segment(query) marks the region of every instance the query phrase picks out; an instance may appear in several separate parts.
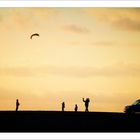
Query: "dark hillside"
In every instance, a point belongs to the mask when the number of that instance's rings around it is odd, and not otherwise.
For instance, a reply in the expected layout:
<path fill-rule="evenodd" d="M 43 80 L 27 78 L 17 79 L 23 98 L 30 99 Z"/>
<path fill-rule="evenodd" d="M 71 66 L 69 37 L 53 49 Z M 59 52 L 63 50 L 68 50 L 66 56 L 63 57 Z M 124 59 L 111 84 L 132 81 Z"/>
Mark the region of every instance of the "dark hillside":
<path fill-rule="evenodd" d="M 69 112 L 49 111 L 21 111 L 17 112 L 11 111 L 0 111 L 0 132 L 140 132 L 140 114 L 133 115 L 129 115 L 122 113 L 117 113 L 97 112 Z"/>

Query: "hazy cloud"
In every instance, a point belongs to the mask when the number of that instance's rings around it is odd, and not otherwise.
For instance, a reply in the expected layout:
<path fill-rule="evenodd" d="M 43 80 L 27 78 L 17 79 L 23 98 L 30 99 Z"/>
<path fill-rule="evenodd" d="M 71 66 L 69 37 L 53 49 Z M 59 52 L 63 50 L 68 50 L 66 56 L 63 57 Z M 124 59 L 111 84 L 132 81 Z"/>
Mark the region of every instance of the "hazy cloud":
<path fill-rule="evenodd" d="M 13 76 L 17 76 L 21 77 L 19 76 L 23 77 L 30 76 L 34 76 L 35 75 L 33 69 L 32 68 L 24 67 L 1 67 L 0 70 L 0 75 Z"/>
<path fill-rule="evenodd" d="M 72 42 L 67 42 L 68 44 L 73 45 L 80 45 L 80 41 L 70 41 Z"/>
<path fill-rule="evenodd" d="M 115 45 L 115 42 L 105 41 L 96 41 L 98 42 L 93 42 L 92 45 L 96 47 L 97 46 L 111 46 Z"/>
<path fill-rule="evenodd" d="M 14 27 L 23 28 L 23 27 L 26 28 L 42 25 L 45 22 L 42 22 L 43 19 L 47 20 L 48 18 L 55 10 L 51 8 L 52 9 L 46 8 L 1 8 L 0 11 L 0 24 L 3 24 L 3 27 L 7 27 L 9 29 Z"/>
<path fill-rule="evenodd" d="M 114 21 L 112 22 L 112 26 L 113 26 L 117 28 L 122 30 L 133 31 L 140 31 L 140 21 L 136 21 L 132 19 L 128 18 L 123 18 L 116 21 Z"/>
<path fill-rule="evenodd" d="M 120 30 L 129 31 L 140 31 L 140 8 L 88 8 L 90 9 L 86 9 L 86 13 L 87 12 L 93 17 L 97 20 L 101 22 L 108 23 L 113 27 Z"/>
<path fill-rule="evenodd" d="M 131 64 L 119 63 L 113 65 L 100 68 L 94 67 L 85 67 L 71 66 L 65 67 L 67 66 L 49 66 L 31 67 L 14 67 L 0 68 L 0 75 L 13 76 L 23 77 L 38 76 L 46 76 L 50 74 L 55 75 L 71 76 L 76 77 L 85 78 L 95 76 L 140 76 L 140 64 Z"/>
<path fill-rule="evenodd" d="M 83 33 L 81 34 L 86 34 L 90 32 L 90 30 L 88 28 L 81 26 L 73 24 L 69 25 L 62 26 L 64 27 L 62 28 L 66 31 L 69 31 L 74 33 L 78 33 L 80 34 Z"/>
<path fill-rule="evenodd" d="M 3 87 L 2 86 L 0 87 L 1 99 L 14 99 L 14 100 L 18 98 L 16 97 L 20 98 L 24 98 L 25 100 L 25 98 L 30 99 L 32 99 L 33 95 L 34 97 L 34 98 L 38 96 L 30 92 L 30 95 L 28 92 L 24 92 L 20 90 L 16 89 L 13 89 L 9 87 L 5 87 L 7 86 Z"/>
<path fill-rule="evenodd" d="M 100 68 L 92 67 L 58 67 L 52 66 L 48 68 L 48 72 L 53 74 L 57 74 L 69 76 L 80 77 L 82 78 L 83 77 L 87 78 L 85 77 L 100 76 L 140 76 L 140 65 L 131 64 L 127 64 L 120 63 L 110 66 Z"/>
<path fill-rule="evenodd" d="M 132 103 L 137 99 L 139 98 L 139 92 L 135 93 L 127 92 L 123 92 L 119 91 L 121 92 L 117 92 L 113 91 L 115 92 L 106 93 L 102 92 L 98 92 L 94 94 L 94 98 L 96 102 L 105 104 L 106 103 L 112 103 L 110 102 L 115 101 L 115 104 L 121 104 L 119 105 L 127 103 Z M 136 95 L 132 97 L 131 95 L 133 95 L 131 94 Z M 122 108 L 123 110 L 124 105 Z"/>

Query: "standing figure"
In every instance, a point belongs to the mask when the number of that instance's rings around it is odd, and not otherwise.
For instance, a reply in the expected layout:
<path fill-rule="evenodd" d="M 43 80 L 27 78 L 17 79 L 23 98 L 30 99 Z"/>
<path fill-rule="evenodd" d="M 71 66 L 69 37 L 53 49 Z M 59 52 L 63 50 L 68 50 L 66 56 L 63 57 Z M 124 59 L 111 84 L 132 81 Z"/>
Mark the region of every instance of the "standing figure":
<path fill-rule="evenodd" d="M 75 110 L 76 113 L 78 111 L 78 107 L 76 103 L 74 110 Z"/>
<path fill-rule="evenodd" d="M 16 103 L 16 110 L 17 112 L 20 104 L 17 98 Z"/>
<path fill-rule="evenodd" d="M 89 101 L 89 97 L 88 99 L 87 97 L 85 101 L 83 97 L 83 101 L 85 104 L 85 112 L 89 112 L 88 108 L 90 100 Z"/>
<path fill-rule="evenodd" d="M 62 102 L 62 111 L 64 111 L 65 106 L 65 102 Z"/>

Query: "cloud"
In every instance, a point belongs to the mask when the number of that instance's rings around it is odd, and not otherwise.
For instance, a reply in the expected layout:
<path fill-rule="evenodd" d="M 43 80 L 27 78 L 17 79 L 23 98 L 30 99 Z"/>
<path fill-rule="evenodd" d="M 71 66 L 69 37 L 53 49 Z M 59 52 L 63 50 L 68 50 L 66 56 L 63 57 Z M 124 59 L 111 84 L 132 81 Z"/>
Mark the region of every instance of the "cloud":
<path fill-rule="evenodd" d="M 66 31 L 67 31 L 80 34 L 86 34 L 90 32 L 90 30 L 88 28 L 81 26 L 73 24 L 69 25 L 62 26 L 64 27 L 62 28 Z"/>
<path fill-rule="evenodd" d="M 69 77 L 73 77 L 86 78 L 94 76 L 115 76 L 140 76 L 140 65 L 138 64 L 132 64 L 118 63 L 116 64 L 100 68 L 94 67 L 89 67 L 71 66 L 57 66 L 51 65 L 47 66 L 31 67 L 10 67 L 0 68 L 0 75 L 3 76 L 7 76 L 24 77 L 40 76 L 55 75 L 60 75 Z"/>
<path fill-rule="evenodd" d="M 65 42 L 71 45 L 80 45 L 80 41 L 73 41 L 69 42 Z"/>
<path fill-rule="evenodd" d="M 93 42 L 92 45 L 96 47 L 97 46 L 111 46 L 115 45 L 115 42 L 107 41 L 96 41 L 98 42 Z"/>
<path fill-rule="evenodd" d="M 118 29 L 128 31 L 140 31 L 140 21 L 136 21 L 132 19 L 128 18 L 123 18 L 116 21 L 113 21 L 112 24 L 112 26 L 116 27 Z"/>
<path fill-rule="evenodd" d="M 44 8 L 3 8 L 1 9 L 0 10 L 0 24 L 9 29 L 16 27 L 19 27 L 17 28 L 22 29 L 24 26 L 24 29 L 27 28 L 39 26 L 45 23 L 41 21 L 43 20 L 44 21 L 48 19 L 49 16 L 55 12 L 55 10 L 54 9 Z"/>
<path fill-rule="evenodd" d="M 115 64 L 110 66 L 100 68 L 92 67 L 75 67 L 77 66 L 69 67 L 58 67 L 52 66 L 48 68 L 48 72 L 54 74 L 56 74 L 68 76 L 72 76 L 76 77 L 85 78 L 95 76 L 140 76 L 140 65 L 132 64 L 117 63 L 119 64 Z"/>
<path fill-rule="evenodd" d="M 33 98 L 38 97 L 37 95 L 32 93 L 31 91 L 30 94 L 28 92 L 24 92 L 15 88 L 15 89 L 8 87 L 5 86 L 5 87 L 0 86 L 1 99 L 3 100 L 6 99 L 14 99 L 14 100 L 18 98 L 22 98 L 26 99 L 24 98 L 28 99 L 32 99 L 33 95 L 35 97 Z"/>
<path fill-rule="evenodd" d="M 35 76 L 35 74 L 32 68 L 24 67 L 1 67 L 0 70 L 0 75 L 2 75 L 6 76 L 4 75 L 9 76 L 22 77 Z"/>
<path fill-rule="evenodd" d="M 113 27 L 120 30 L 124 31 L 128 31 L 139 32 L 140 30 L 140 8 L 91 8 L 84 10 L 98 21 L 110 24 Z"/>

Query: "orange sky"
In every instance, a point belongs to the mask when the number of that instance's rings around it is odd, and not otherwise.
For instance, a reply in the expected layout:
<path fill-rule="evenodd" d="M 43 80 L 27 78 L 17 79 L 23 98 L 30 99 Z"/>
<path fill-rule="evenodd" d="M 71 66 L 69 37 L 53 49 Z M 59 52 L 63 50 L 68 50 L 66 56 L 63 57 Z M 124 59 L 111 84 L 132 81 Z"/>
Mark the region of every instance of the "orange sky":
<path fill-rule="evenodd" d="M 0 8 L 0 28 L 1 32 L 0 36 L 1 40 L 0 47 L 0 110 L 15 110 L 15 102 L 17 97 L 21 103 L 20 110 L 61 110 L 61 102 L 65 101 L 66 105 L 66 110 L 73 110 L 75 105 L 78 104 L 80 112 L 84 110 L 83 98 L 89 97 L 91 101 L 89 109 L 91 111 L 117 111 L 122 112 L 125 105 L 129 104 L 140 98 L 140 38 L 140 8 L 67 8 Z M 36 32 L 40 34 L 40 37 L 34 37 L 31 41 L 30 35 Z"/>

